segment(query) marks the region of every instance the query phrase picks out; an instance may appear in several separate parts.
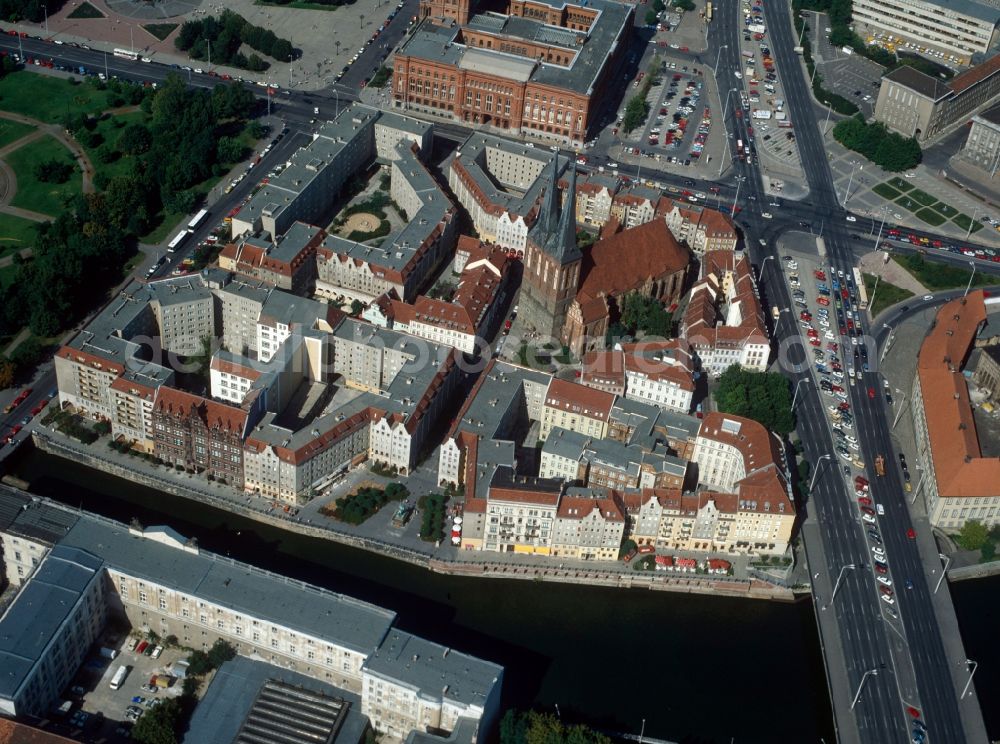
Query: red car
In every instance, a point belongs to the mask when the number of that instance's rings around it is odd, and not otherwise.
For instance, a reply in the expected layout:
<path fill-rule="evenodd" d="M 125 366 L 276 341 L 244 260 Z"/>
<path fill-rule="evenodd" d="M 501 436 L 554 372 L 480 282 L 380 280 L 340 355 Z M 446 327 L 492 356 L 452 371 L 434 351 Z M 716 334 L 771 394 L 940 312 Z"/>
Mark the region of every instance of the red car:
<path fill-rule="evenodd" d="M 845 401 L 841 403 L 838 407 L 840 411 L 845 411 L 845 412 L 850 410 L 850 404 Z"/>
<path fill-rule="evenodd" d="M 874 563 L 874 567 L 877 573 L 884 575 L 888 573 L 888 568 L 884 565 L 878 562 Z"/>
<path fill-rule="evenodd" d="M 864 487 L 869 485 L 869 481 L 861 475 L 855 477 L 855 484 L 860 487 Z"/>
<path fill-rule="evenodd" d="M 871 499 L 867 497 L 858 497 L 858 503 L 867 506 L 871 506 Z"/>
<path fill-rule="evenodd" d="M 908 538 L 912 540 L 916 538 L 915 531 L 911 528 L 909 528 L 906 533 Z"/>
<path fill-rule="evenodd" d="M 689 48 L 685 46 L 681 47 L 680 46 L 680 51 L 683 52 L 688 52 L 689 50 Z"/>
<path fill-rule="evenodd" d="M 820 296 L 822 297 L 818 297 L 816 301 L 820 305 L 825 306 L 829 306 L 830 303 L 828 298 L 824 297 Z"/>
<path fill-rule="evenodd" d="M 821 346 L 821 342 L 816 338 L 810 338 L 809 340 L 809 344 L 814 347 L 819 347 Z"/>
<path fill-rule="evenodd" d="M 869 506 L 861 504 L 859 508 L 862 512 L 871 516 L 875 516 L 875 511 Z"/>
<path fill-rule="evenodd" d="M 891 588 L 880 583 L 879 588 L 881 593 L 888 596 L 892 596 L 893 593 Z"/>
<path fill-rule="evenodd" d="M 870 387 L 869 387 L 867 392 L 870 399 L 875 399 L 876 394 L 874 388 Z"/>
<path fill-rule="evenodd" d="M 811 321 L 812 317 L 810 313 L 806 311 L 802 311 L 801 313 L 800 311 L 800 319 L 806 321 Z"/>
<path fill-rule="evenodd" d="M 135 654 L 142 654 L 149 645 L 147 641 L 142 641 L 135 649 Z"/>

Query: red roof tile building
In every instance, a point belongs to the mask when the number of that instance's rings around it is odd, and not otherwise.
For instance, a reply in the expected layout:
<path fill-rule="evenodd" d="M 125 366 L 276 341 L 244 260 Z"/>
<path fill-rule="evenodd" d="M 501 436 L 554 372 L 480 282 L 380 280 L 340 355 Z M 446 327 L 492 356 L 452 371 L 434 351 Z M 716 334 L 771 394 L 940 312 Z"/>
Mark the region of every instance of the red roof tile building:
<path fill-rule="evenodd" d="M 1000 458 L 983 456 L 981 449 L 966 379 L 962 370 L 974 344 L 978 330 L 986 320 L 986 308 L 983 291 L 979 290 L 945 304 L 938 312 L 935 322 L 923 343 L 918 356 L 912 396 L 912 412 L 916 436 L 918 461 L 925 474 L 922 480 L 923 495 L 931 523 L 949 530 L 958 530 L 971 518 L 990 526 L 1000 521 Z"/>
<path fill-rule="evenodd" d="M 685 242 L 694 253 L 700 256 L 712 251 L 735 251 L 738 241 L 738 235 L 731 219 L 720 211 L 696 204 L 664 198 L 657 204 L 657 216 L 662 216 L 676 239 Z"/>
<path fill-rule="evenodd" d="M 583 356 L 580 383 L 589 387 L 623 396 L 627 399 L 651 403 L 665 409 L 686 413 L 690 411 L 695 388 L 694 363 L 686 342 L 680 339 L 618 344 L 613 350 L 588 352 Z"/>

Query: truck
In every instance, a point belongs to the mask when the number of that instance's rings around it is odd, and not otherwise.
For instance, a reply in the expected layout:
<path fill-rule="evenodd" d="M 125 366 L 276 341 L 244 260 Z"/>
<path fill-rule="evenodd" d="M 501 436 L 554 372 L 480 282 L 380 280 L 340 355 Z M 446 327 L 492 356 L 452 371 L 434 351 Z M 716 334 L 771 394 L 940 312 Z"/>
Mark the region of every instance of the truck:
<path fill-rule="evenodd" d="M 760 33 L 762 34 L 766 32 L 766 26 L 763 24 L 751 24 L 746 28 L 752 33 Z"/>
<path fill-rule="evenodd" d="M 752 112 L 752 118 L 760 120 L 769 120 L 772 115 L 771 111 L 763 109 L 757 109 Z"/>
<path fill-rule="evenodd" d="M 111 660 L 115 659 L 119 652 L 115 649 L 107 647 L 101 647 L 99 650 L 99 655 L 104 658 Z"/>
<path fill-rule="evenodd" d="M 875 468 L 877 475 L 881 477 L 885 475 L 885 461 L 883 456 L 880 454 L 875 457 Z"/>

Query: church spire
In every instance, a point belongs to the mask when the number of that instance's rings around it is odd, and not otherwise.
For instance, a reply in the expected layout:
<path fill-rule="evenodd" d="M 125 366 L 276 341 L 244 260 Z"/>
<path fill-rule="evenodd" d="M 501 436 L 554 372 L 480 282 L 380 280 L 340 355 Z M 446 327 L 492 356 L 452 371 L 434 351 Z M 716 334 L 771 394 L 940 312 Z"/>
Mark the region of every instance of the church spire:
<path fill-rule="evenodd" d="M 548 175 L 548 184 L 545 190 L 536 228 L 541 236 L 546 236 L 552 233 L 557 227 L 558 191 L 558 153 L 552 157 Z"/>
<path fill-rule="evenodd" d="M 563 263 L 579 258 L 581 254 L 577 246 L 576 231 L 575 203 L 576 181 L 576 171 L 575 164 L 571 161 L 568 168 L 568 183 L 566 197 L 562 206 L 558 227 L 552 236 L 554 242 L 552 254 L 561 259 Z"/>

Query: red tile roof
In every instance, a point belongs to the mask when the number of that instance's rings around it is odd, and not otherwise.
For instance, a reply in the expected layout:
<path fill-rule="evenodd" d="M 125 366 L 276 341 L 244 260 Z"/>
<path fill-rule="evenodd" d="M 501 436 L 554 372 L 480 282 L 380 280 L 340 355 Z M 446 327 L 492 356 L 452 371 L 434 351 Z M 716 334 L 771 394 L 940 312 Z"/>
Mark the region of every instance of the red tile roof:
<path fill-rule="evenodd" d="M 687 307 L 681 321 L 681 336 L 689 341 L 693 347 L 738 347 L 748 342 L 760 344 L 768 342 L 769 338 L 763 312 L 748 259 L 726 250 L 707 251 L 702 261 L 703 276 L 692 289 Z M 720 325 L 726 319 L 722 312 L 739 305 L 739 321 L 732 325 Z M 725 292 L 725 279 L 728 275 L 731 286 L 731 295 L 727 298 Z"/>
<path fill-rule="evenodd" d="M 918 355 L 917 368 L 931 454 L 940 498 L 996 496 L 1000 482 L 1000 458 L 982 456 L 966 382 L 961 369 L 973 344 L 980 325 L 987 319 L 983 292 L 979 290 L 945 304 L 938 312 L 934 326 L 925 339 Z"/>
<path fill-rule="evenodd" d="M 157 388 L 146 384 L 139 383 L 132 379 L 128 379 L 124 377 L 116 377 L 109 386 L 113 390 L 131 395 L 137 395 L 147 400 L 152 400 L 155 396 Z"/>
<path fill-rule="evenodd" d="M 545 399 L 546 406 L 604 421 L 608 421 L 615 399 L 615 395 L 588 387 L 574 382 L 553 378 L 550 382 Z"/>
<path fill-rule="evenodd" d="M 620 506 L 612 495 L 602 498 L 579 496 L 563 496 L 559 503 L 557 514 L 559 518 L 583 519 L 589 516 L 596 508 L 604 519 L 609 521 L 624 522 L 624 515 Z"/>
<path fill-rule="evenodd" d="M 159 387 L 154 404 L 153 411 L 176 416 L 187 416 L 193 410 L 205 423 L 208 428 L 220 428 L 242 437 L 247 424 L 247 413 L 242 409 L 179 390 L 164 385 Z"/>
<path fill-rule="evenodd" d="M 74 740 L 24 724 L 15 722 L 8 719 L 0 718 L 0 744 L 73 744 Z"/>
<path fill-rule="evenodd" d="M 249 379 L 253 381 L 257 380 L 261 373 L 250 365 L 231 361 L 216 356 L 211 359 L 211 369 Z"/>
<path fill-rule="evenodd" d="M 743 454 L 745 471 L 748 475 L 758 469 L 773 463 L 782 462 L 782 453 L 778 439 L 761 424 L 754 420 L 738 416 L 713 411 L 705 414 L 698 434 L 698 438 L 704 438 L 730 445 Z M 740 425 L 735 433 L 722 429 L 725 420 Z"/>
<path fill-rule="evenodd" d="M 582 279 L 577 298 L 581 305 L 586 301 L 604 296 L 615 297 L 643 286 L 650 278 L 654 279 L 684 271 L 688 268 L 691 258 L 688 250 L 678 243 L 662 220 L 653 220 L 642 225 L 598 240 L 584 256 L 581 272 Z"/>
<path fill-rule="evenodd" d="M 1000 70 L 1000 54 L 997 54 L 980 64 L 973 67 L 952 79 L 947 85 L 950 89 L 956 93 L 961 93 L 970 87 L 995 74 Z"/>
<path fill-rule="evenodd" d="M 117 362 L 111 361 L 101 356 L 85 351 L 68 346 L 64 346 L 59 349 L 56 355 L 65 359 L 70 360 L 82 365 L 94 368 L 99 368 L 103 371 L 116 375 L 121 375 L 124 371 L 124 366 Z"/>

